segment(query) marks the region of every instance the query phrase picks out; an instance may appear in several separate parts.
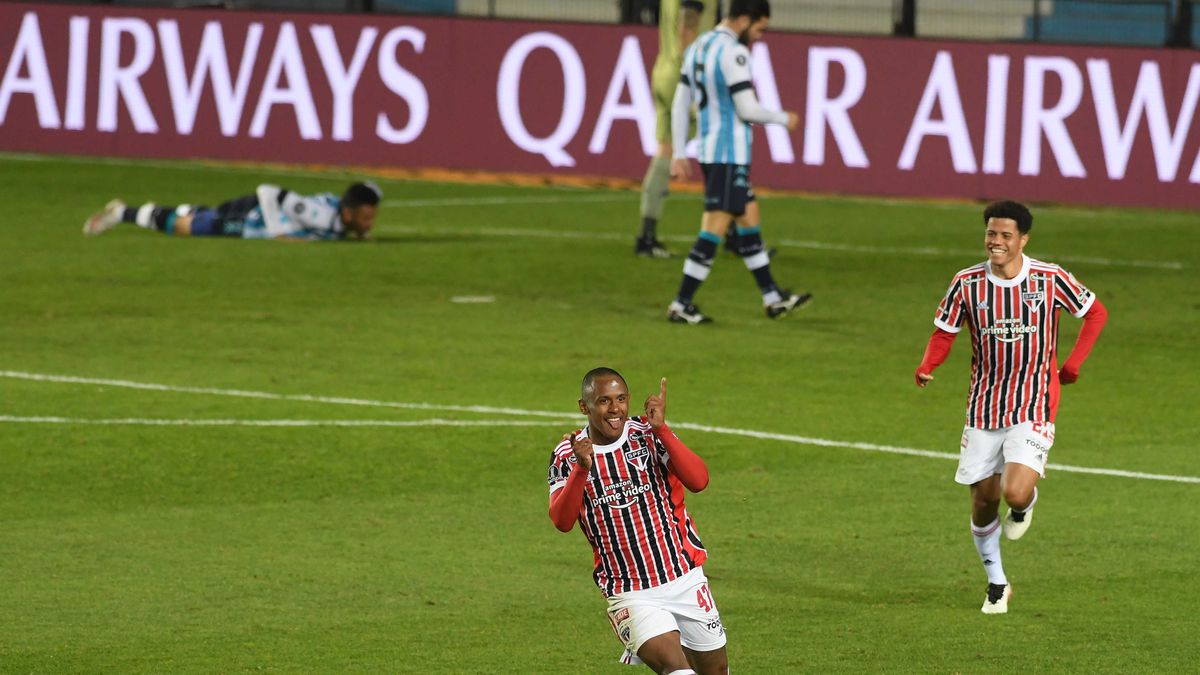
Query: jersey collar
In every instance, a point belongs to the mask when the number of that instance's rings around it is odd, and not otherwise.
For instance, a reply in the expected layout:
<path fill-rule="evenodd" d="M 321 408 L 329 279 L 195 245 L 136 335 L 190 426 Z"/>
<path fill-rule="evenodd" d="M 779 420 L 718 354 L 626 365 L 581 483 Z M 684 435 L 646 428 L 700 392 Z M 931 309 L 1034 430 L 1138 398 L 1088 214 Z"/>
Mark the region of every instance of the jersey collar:
<path fill-rule="evenodd" d="M 1027 255 L 1022 254 L 1022 265 L 1021 270 L 1017 276 L 1011 279 L 1003 279 L 993 274 L 990 260 L 985 263 L 987 271 L 987 278 L 995 285 L 1001 287 L 1013 287 L 1018 285 L 1025 281 L 1028 276 L 1030 270 L 1031 260 Z"/>
<path fill-rule="evenodd" d="M 619 438 L 612 443 L 605 445 L 593 444 L 593 448 L 596 453 L 605 454 L 613 452 L 623 447 L 627 440 L 630 426 L 632 419 L 627 419 Z M 590 426 L 584 427 L 584 435 L 590 438 Z"/>

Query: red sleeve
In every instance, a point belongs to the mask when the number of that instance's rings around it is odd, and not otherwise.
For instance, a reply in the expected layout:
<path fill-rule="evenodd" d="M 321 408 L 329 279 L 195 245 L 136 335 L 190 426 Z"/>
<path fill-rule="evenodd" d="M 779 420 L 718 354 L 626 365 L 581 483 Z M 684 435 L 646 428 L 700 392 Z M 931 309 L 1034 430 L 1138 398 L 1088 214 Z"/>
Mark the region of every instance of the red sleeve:
<path fill-rule="evenodd" d="M 549 515 L 557 529 L 563 532 L 570 532 L 579 516 L 583 501 L 584 491 L 589 473 L 578 466 L 568 476 L 565 486 L 554 493 L 550 497 Z"/>
<path fill-rule="evenodd" d="M 927 375 L 943 363 L 947 357 L 957 333 L 952 333 L 936 327 L 931 336 L 922 360 L 916 372 Z M 921 384 L 921 379 L 916 377 L 917 384 Z"/>
<path fill-rule="evenodd" d="M 666 448 L 669 456 L 668 468 L 683 484 L 687 489 L 693 492 L 699 492 L 706 488 L 709 481 L 709 473 L 703 460 L 686 446 L 669 428 L 665 422 L 657 429 L 652 430 L 655 436 L 661 440 Z"/>
<path fill-rule="evenodd" d="M 1083 318 L 1084 322 L 1074 346 L 1071 352 L 1061 369 L 1059 376 L 1061 381 L 1068 384 L 1077 381 L 1080 367 L 1088 356 L 1107 320 L 1107 310 L 1097 298 Z"/>

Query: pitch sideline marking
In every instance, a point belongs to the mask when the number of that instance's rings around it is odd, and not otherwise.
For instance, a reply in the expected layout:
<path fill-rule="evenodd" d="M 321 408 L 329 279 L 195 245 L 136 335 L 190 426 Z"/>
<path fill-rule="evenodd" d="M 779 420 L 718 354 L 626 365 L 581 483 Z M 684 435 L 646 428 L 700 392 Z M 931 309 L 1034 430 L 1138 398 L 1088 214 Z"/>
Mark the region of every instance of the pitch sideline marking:
<path fill-rule="evenodd" d="M 808 240 L 774 239 L 769 243 L 780 246 L 828 251 L 893 255 L 900 254 L 946 257 L 973 256 L 977 258 L 982 255 L 979 251 L 963 249 L 947 249 L 932 247 L 889 247 L 846 244 Z M 457 233 L 482 236 L 601 240 L 606 241 L 625 241 L 629 237 L 625 234 L 602 232 L 513 228 L 469 228 L 453 230 Z M 1182 262 L 1127 259 L 1115 259 L 1101 257 L 1045 254 L 1043 258 L 1050 262 L 1056 261 L 1097 265 L 1101 266 L 1180 270 L 1187 266 Z M 400 234 L 427 234 L 427 230 L 405 226 L 383 225 L 375 228 L 379 231 Z M 688 243 L 694 241 L 694 236 L 660 235 L 660 239 L 673 242 Z M 579 198 L 546 198 L 542 203 L 554 203 L 575 201 Z"/>
<path fill-rule="evenodd" d="M 625 191 L 613 194 L 580 194 L 546 197 L 521 195 L 409 200 L 385 199 L 383 203 L 389 208 L 418 207 L 487 206 L 574 203 L 583 202 L 618 202 L 630 200 L 635 192 Z M 223 165 L 216 162 L 180 162 L 118 158 L 78 158 L 63 156 L 50 157 L 23 153 L 0 152 L 0 159 L 31 162 L 66 161 L 115 165 L 138 165 L 162 168 L 212 169 L 262 172 L 263 167 L 253 166 Z M 879 254 L 907 254 L 942 256 L 979 255 L 976 250 L 942 249 L 928 247 L 882 247 L 796 240 L 773 240 L 772 244 L 799 248 Z M 1052 261 L 1139 268 L 1182 270 L 1187 266 L 1179 261 L 1128 260 L 1083 256 L 1046 256 Z M 613 240 L 626 240 L 626 235 L 603 233 L 501 229 L 465 230 L 478 235 L 582 238 Z M 976 209 L 975 205 L 925 202 L 915 197 L 912 203 L 897 199 L 835 195 L 831 199 L 854 203 L 908 206 L 915 203 L 942 210 Z M 311 177 L 331 174 L 357 175 L 351 168 L 340 170 L 301 170 L 267 166 L 268 171 L 281 175 Z M 1069 211 L 1096 217 L 1107 217 L 1112 214 L 1101 211 L 1059 206 L 1060 211 Z M 409 233 L 423 233 L 415 228 L 381 226 L 376 230 Z M 761 195 L 768 199 L 814 199 L 806 195 Z M 664 240 L 690 244 L 695 237 L 683 236 L 660 236 Z M 569 191 L 582 188 L 547 186 L 543 189 Z"/>
<path fill-rule="evenodd" d="M 110 386 L 147 390 L 351 405 L 410 409 L 509 414 L 551 418 L 555 420 L 579 420 L 579 414 L 480 406 L 466 406 L 392 402 L 366 399 L 304 395 L 292 395 L 240 390 L 177 386 L 121 380 L 42 374 L 3 370 L 0 377 L 48 382 Z M 558 423 L 549 419 L 536 421 L 498 420 L 447 420 L 437 419 L 410 421 L 366 420 L 185 420 L 127 419 L 93 420 L 56 417 L 26 417 L 0 416 L 0 423 L 103 424 L 138 424 L 164 426 L 333 426 L 360 427 L 376 426 L 395 427 L 438 426 L 547 426 Z M 762 431 L 677 422 L 672 424 L 675 428 L 822 447 L 843 448 L 940 459 L 959 459 L 956 454 L 919 449 L 860 442 L 841 441 Z M 1058 471 L 1160 481 L 1200 484 L 1200 477 L 1171 475 L 1081 466 L 1049 464 L 1048 467 Z"/>
<path fill-rule="evenodd" d="M 57 416 L 20 416 L 0 415 L 0 423 L 48 424 L 71 425 L 122 426 L 249 427 L 413 427 L 446 426 L 450 427 L 545 426 L 558 423 L 547 420 L 452 420 L 437 418 L 418 420 L 349 420 L 327 419 L 188 419 L 138 418 L 116 418 L 102 419 L 72 418 Z"/>

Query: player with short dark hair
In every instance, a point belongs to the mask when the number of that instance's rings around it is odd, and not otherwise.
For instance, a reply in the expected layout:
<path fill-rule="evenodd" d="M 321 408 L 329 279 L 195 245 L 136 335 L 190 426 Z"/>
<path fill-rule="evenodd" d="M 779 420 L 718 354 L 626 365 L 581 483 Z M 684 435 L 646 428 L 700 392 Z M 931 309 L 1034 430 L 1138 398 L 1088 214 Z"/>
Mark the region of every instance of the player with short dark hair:
<path fill-rule="evenodd" d="M 725 631 L 702 566 L 708 557 L 684 504 L 684 488 L 697 493 L 706 487 L 710 478 L 705 463 L 671 432 L 665 421 L 667 379 L 660 381 L 660 392 L 645 399 L 645 416 L 629 417 L 629 390 L 623 377 L 611 368 L 596 368 L 584 375 L 578 407 L 587 418 L 586 427 L 565 435 L 550 457 L 548 476 L 550 496 L 549 515 L 558 530 L 568 533 L 577 522 L 594 551 L 593 579 L 608 601 L 608 615 L 615 633 L 624 646 L 623 664 L 644 663 L 657 673 L 723 675 L 728 672 Z"/>
<path fill-rule="evenodd" d="M 669 193 L 670 167 L 672 154 L 671 135 L 671 106 L 681 67 L 683 51 L 687 49 L 699 34 L 712 28 L 716 20 L 718 0 L 665 0 L 660 4 L 659 23 L 659 48 L 652 72 L 652 91 L 656 115 L 656 137 L 659 150 L 648 166 L 642 185 L 641 204 L 641 232 L 635 243 L 635 255 L 653 258 L 669 258 L 674 256 L 657 238 L 657 224 Z"/>
<path fill-rule="evenodd" d="M 957 334 L 967 325 L 972 339 L 972 376 L 956 482 L 970 486 L 972 537 L 989 581 L 982 613 L 1005 614 L 1012 591 L 1002 566 L 1000 551 L 1001 520 L 998 512 L 1001 496 L 1010 508 L 1003 521 L 1003 534 L 1012 541 L 1021 538 L 1029 528 L 1038 494 L 1037 483 L 1045 474 L 1048 453 L 1053 446 L 1060 385 L 1074 383 L 1107 318 L 1107 310 L 1094 294 L 1060 266 L 1030 258 L 1023 253 L 1034 220 L 1026 206 L 1010 200 L 989 204 L 984 211 L 986 261 L 957 272 L 934 317 L 935 328 L 914 378 L 919 388 L 934 380 L 932 371 L 944 361 Z M 1062 308 L 1084 321 L 1076 343 L 1061 369 L 1057 366 L 1058 312 Z"/>
<path fill-rule="evenodd" d="M 347 187 L 340 199 L 329 193 L 304 196 L 285 188 L 269 184 L 259 185 L 253 194 L 229 200 L 216 207 L 168 206 L 149 203 L 136 207 L 127 207 L 123 201 L 115 198 L 102 210 L 89 217 L 82 228 L 85 234 L 100 235 L 123 222 L 177 236 L 222 236 L 255 239 L 327 240 L 344 239 L 350 235 L 363 240 L 372 228 L 382 196 L 381 190 L 372 182 L 356 182 Z"/>
<path fill-rule="evenodd" d="M 689 177 L 691 168 L 685 152 L 691 104 L 697 103 L 699 158 L 705 184 L 705 204 L 700 233 L 684 264 L 682 282 L 666 313 L 669 321 L 692 324 L 706 323 L 712 320 L 693 303 L 694 294 L 709 275 L 718 247 L 731 224 L 736 224 L 738 252 L 758 285 L 767 318 L 779 318 L 808 303 L 811 293 L 798 294 L 779 288 L 770 272 L 770 256 L 763 246 L 759 208 L 750 181 L 752 124 L 778 124 L 794 130 L 798 123 L 797 113 L 766 110 L 757 102 L 751 78 L 751 56 L 748 46 L 760 40 L 769 23 L 770 6 L 767 0 L 733 0 L 727 18 L 715 29 L 699 37 L 685 53 L 672 109 L 673 177 Z"/>

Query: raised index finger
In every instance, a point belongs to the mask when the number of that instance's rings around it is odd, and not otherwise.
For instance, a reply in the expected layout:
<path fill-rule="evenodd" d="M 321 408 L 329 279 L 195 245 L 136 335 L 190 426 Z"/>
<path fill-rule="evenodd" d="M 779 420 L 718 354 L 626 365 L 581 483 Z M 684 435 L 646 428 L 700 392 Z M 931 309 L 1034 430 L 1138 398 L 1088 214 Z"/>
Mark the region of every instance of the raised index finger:
<path fill-rule="evenodd" d="M 667 384 L 667 380 L 664 376 L 660 381 L 660 395 L 665 401 Z"/>

